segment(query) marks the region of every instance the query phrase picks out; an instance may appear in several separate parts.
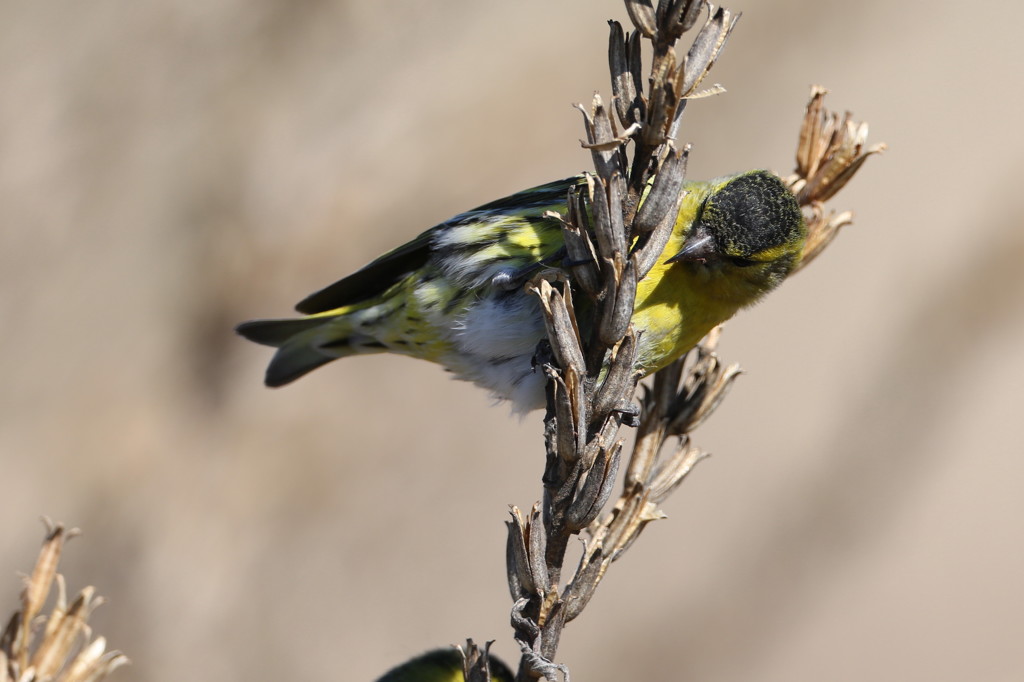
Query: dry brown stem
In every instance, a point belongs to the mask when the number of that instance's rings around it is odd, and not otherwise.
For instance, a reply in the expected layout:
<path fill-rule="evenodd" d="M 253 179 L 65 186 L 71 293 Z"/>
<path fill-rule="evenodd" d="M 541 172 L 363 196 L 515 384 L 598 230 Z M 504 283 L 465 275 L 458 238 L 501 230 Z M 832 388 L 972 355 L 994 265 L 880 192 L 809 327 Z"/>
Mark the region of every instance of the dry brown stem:
<path fill-rule="evenodd" d="M 589 111 L 580 105 L 595 169 L 586 186 L 570 192 L 566 216 L 560 216 L 570 265 L 559 278 L 546 273 L 530 282 L 527 288 L 540 299 L 549 339 L 538 351 L 538 360 L 548 377 L 545 425 L 546 461 L 543 498 L 526 517 L 514 506 L 508 528 L 507 569 L 513 602 L 512 623 L 522 654 L 517 680 L 569 678 L 567 667 L 553 663 L 563 628 L 583 611 L 612 562 L 631 546 L 649 522 L 666 517 L 659 507 L 705 455 L 688 436 L 721 403 L 740 371 L 737 365 L 722 365 L 715 351 L 720 332 L 717 328 L 683 358 L 655 373 L 637 408 L 633 402 L 640 375 L 635 369 L 637 333 L 631 325 L 636 287 L 658 259 L 673 228 L 681 203 L 688 148 L 677 149 L 675 140 L 687 100 L 722 91 L 720 86 L 698 91 L 739 17 L 700 0 L 661 0 L 655 10 L 651 0 L 626 0 L 626 8 L 635 28 L 628 36 L 617 22 L 611 22 L 609 58 L 614 98 L 611 110 L 596 95 Z M 823 104 L 824 89 L 815 88 L 800 132 L 796 173 L 786 180 L 808 215 L 809 236 L 800 265 L 807 265 L 851 218 L 849 212 L 824 214 L 823 204 L 845 185 L 868 157 L 885 146 L 866 147 L 867 126 L 826 111 Z M 619 498 L 603 513 L 610 500 L 623 453 L 622 424 L 638 427 Z M 568 540 L 584 532 L 582 558 L 570 576 L 562 581 Z M 675 42 L 697 23 L 703 9 L 709 15 L 684 56 L 676 55 Z M 641 46 L 646 39 L 652 52 L 648 93 L 642 91 Z M 573 296 L 586 296 L 591 314 L 586 327 L 578 322 Z"/>
<path fill-rule="evenodd" d="M 63 577 L 56 571 L 65 541 L 79 532 L 75 529 L 67 530 L 60 524 L 53 524 L 46 519 L 47 534 L 32 574 L 26 578 L 21 598 L 21 607 L 11 616 L 0 638 L 0 682 L 98 682 L 106 678 L 112 671 L 128 662 L 128 658 L 118 651 L 107 651 L 104 637 L 93 637 L 87 621 L 94 609 L 103 602 L 92 587 L 86 587 L 68 604 Z M 40 615 L 56 582 L 58 593 L 50 615 Z"/>

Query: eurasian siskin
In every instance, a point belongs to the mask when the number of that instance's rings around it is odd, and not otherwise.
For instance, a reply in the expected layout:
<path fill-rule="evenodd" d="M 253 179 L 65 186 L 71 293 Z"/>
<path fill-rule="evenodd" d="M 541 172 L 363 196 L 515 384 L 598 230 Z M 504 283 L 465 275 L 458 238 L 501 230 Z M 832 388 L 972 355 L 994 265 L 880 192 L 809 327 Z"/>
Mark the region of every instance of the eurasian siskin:
<path fill-rule="evenodd" d="M 385 254 L 353 274 L 305 298 L 296 307 L 306 318 L 249 321 L 236 328 L 243 337 L 278 349 L 266 371 L 266 385 L 279 387 L 334 359 L 362 353 L 393 352 L 438 362 L 459 378 L 476 383 L 523 411 L 543 406 L 545 378 L 532 361 L 538 343 L 546 334 L 538 300 L 522 288 L 525 281 L 538 272 L 563 268 L 565 258 L 561 225 L 549 212 L 564 213 L 568 189 L 586 180 L 580 175 L 523 191 L 461 214 L 422 233 L 412 241 Z M 797 200 L 778 177 L 768 171 L 754 170 L 709 181 L 684 183 L 685 194 L 671 237 L 653 270 L 638 284 L 632 323 L 639 334 L 637 365 L 644 374 L 658 370 L 686 352 L 711 329 L 779 285 L 798 263 L 807 232 Z"/>
<path fill-rule="evenodd" d="M 464 682 L 462 657 L 458 650 L 450 648 L 430 651 L 390 670 L 376 682 Z M 510 669 L 501 661 L 494 656 L 489 655 L 489 665 L 492 682 L 513 682 L 514 677 Z"/>

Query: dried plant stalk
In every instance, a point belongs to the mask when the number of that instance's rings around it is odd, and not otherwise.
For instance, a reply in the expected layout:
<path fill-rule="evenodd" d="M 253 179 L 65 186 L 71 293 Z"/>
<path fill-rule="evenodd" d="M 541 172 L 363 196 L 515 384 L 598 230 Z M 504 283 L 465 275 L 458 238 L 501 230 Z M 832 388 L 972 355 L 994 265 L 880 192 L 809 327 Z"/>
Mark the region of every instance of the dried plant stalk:
<path fill-rule="evenodd" d="M 46 519 L 47 534 L 34 569 L 26 581 L 21 597 L 21 608 L 12 615 L 0 638 L 0 682 L 98 682 L 129 661 L 118 651 L 107 651 L 104 637 L 93 638 L 87 621 L 94 609 L 103 602 L 92 587 L 87 587 L 68 605 L 63 577 L 56 571 L 65 541 L 79 532 L 75 529 L 67 530 L 60 524 L 53 524 Z M 40 615 L 55 582 L 59 591 L 52 612 L 46 616 Z"/>
<path fill-rule="evenodd" d="M 456 647 L 462 656 L 463 666 L 463 675 L 466 682 L 491 682 L 492 678 L 489 657 L 489 650 L 492 642 L 486 642 L 482 649 L 471 639 L 467 639 L 465 647 L 460 646 Z"/>
<path fill-rule="evenodd" d="M 611 561 L 625 549 L 648 521 L 660 518 L 656 496 L 634 485 L 602 524 L 596 522 L 611 496 L 623 453 L 619 426 L 644 424 L 632 400 L 641 375 L 635 369 L 637 337 L 630 324 L 637 284 L 655 264 L 671 233 L 681 204 L 688 149 L 677 149 L 674 138 L 688 97 L 692 97 L 720 52 L 737 19 L 725 9 L 712 9 L 685 55 L 677 57 L 674 45 L 683 33 L 695 26 L 705 4 L 699 0 L 660 3 L 656 11 L 649 2 L 630 0 L 625 4 L 636 29 L 626 36 L 620 24 L 611 21 L 609 58 L 615 103 L 614 112 L 596 95 L 589 111 L 581 108 L 595 172 L 586 186 L 569 193 L 567 215 L 562 217 L 567 250 L 574 260 L 567 280 L 535 279 L 528 288 L 539 297 L 547 326 L 548 346 L 537 355 L 549 379 L 545 435 L 547 451 L 543 501 L 525 521 L 515 508 L 509 528 L 508 575 L 515 606 L 512 619 L 523 655 L 518 679 L 551 678 L 564 669 L 552 663 L 563 626 L 581 613 Z M 589 537 L 583 559 L 571 578 L 561 587 L 567 543 L 587 528 Z M 574 290 L 589 296 L 592 315 L 585 338 L 575 317 Z M 649 40 L 653 55 L 647 95 L 640 77 L 641 41 Z M 686 475 L 660 467 L 654 473 L 664 494 Z M 689 470 L 695 458 L 683 458 L 676 465 Z M 632 162 L 625 150 L 633 142 Z M 642 209 L 639 197 L 648 190 Z"/>
<path fill-rule="evenodd" d="M 546 461 L 543 498 L 526 517 L 514 506 L 508 528 L 507 573 L 513 601 L 512 623 L 522 654 L 517 680 L 568 678 L 568 669 L 553 662 L 563 628 L 584 610 L 611 563 L 630 547 L 648 523 L 666 517 L 659 506 L 707 454 L 692 444 L 689 434 L 717 408 L 740 373 L 738 365 L 723 365 L 715 351 L 720 334 L 718 327 L 684 357 L 655 373 L 637 408 L 632 403 L 640 378 L 635 368 L 637 336 L 630 324 L 637 284 L 648 273 L 665 246 L 681 205 L 688 147 L 677 149 L 675 139 L 687 100 L 722 91 L 721 85 L 698 91 L 739 17 L 701 0 L 660 0 L 655 10 L 650 0 L 626 0 L 626 8 L 635 29 L 627 35 L 617 22 L 610 22 L 609 66 L 615 99 L 610 111 L 596 95 L 589 111 L 580 106 L 595 169 L 586 186 L 570 192 L 566 216 L 559 216 L 571 265 L 558 278 L 546 273 L 527 284 L 541 302 L 549 340 L 538 349 L 538 360 L 548 378 L 545 424 Z M 828 112 L 823 105 L 824 89 L 814 89 L 799 137 L 796 172 L 786 181 L 808 214 L 809 235 L 800 266 L 808 264 L 852 218 L 850 212 L 824 214 L 823 203 L 842 188 L 867 159 L 885 146 L 866 147 L 867 126 Z M 622 423 L 638 429 L 625 469 L 622 492 L 606 513 L 624 450 L 618 431 Z M 583 532 L 584 550 L 578 566 L 562 584 L 568 539 Z M 696 24 L 704 8 L 708 16 L 684 56 L 676 55 L 675 42 Z M 573 295 L 587 295 L 592 312 L 585 335 L 576 317 Z M 641 46 L 647 40 L 653 53 L 648 92 L 644 93 L 641 76 Z"/>

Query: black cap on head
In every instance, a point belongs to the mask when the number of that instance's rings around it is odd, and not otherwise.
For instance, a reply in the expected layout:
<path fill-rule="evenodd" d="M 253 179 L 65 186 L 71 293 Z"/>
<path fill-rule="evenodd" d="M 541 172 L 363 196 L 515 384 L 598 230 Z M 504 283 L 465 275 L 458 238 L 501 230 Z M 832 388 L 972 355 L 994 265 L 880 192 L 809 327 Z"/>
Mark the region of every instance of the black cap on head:
<path fill-rule="evenodd" d="M 714 235 L 722 254 L 740 258 L 751 258 L 763 251 L 785 245 L 802 243 L 803 220 L 801 211 L 795 197 L 777 176 L 767 171 L 760 170 L 749 172 L 731 180 L 709 198 L 700 217 Z"/>

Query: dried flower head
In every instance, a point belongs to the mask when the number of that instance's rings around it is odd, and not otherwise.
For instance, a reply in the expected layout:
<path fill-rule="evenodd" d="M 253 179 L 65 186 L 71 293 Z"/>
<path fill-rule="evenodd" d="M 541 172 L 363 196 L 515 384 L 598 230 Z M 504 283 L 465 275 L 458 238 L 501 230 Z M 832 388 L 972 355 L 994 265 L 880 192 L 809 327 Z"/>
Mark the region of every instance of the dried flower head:
<path fill-rule="evenodd" d="M 47 534 L 34 569 L 26 581 L 21 597 L 21 608 L 12 615 L 0 638 L 0 682 L 98 682 L 129 661 L 119 651 L 106 651 L 106 638 L 93 636 L 87 621 L 94 609 L 103 602 L 92 587 L 86 587 L 68 604 L 64 580 L 56 570 L 65 541 L 78 533 L 77 529 L 67 530 L 61 525 L 46 520 Z M 40 615 L 55 582 L 57 586 L 57 595 L 53 609 L 49 615 Z"/>

